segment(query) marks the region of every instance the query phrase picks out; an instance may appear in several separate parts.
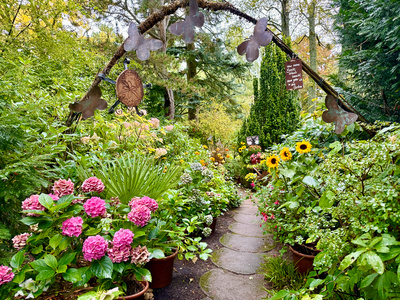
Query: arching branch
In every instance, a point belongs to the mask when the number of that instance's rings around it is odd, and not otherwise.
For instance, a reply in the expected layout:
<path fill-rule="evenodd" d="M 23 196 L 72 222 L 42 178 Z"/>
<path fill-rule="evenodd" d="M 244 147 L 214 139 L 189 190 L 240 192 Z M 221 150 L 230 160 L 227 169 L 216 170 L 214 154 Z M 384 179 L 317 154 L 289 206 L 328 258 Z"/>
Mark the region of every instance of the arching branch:
<path fill-rule="evenodd" d="M 190 0 L 179 0 L 164 6 L 159 10 L 153 13 L 144 21 L 138 26 L 139 32 L 143 34 L 150 29 L 167 16 L 173 14 L 180 8 L 188 6 Z M 307 73 L 328 95 L 331 95 L 338 99 L 339 103 L 345 110 L 356 113 L 361 121 L 368 123 L 368 121 L 340 95 L 321 77 L 302 60 L 302 65 L 303 71 Z M 258 20 L 235 8 L 230 2 L 215 2 L 204 0 L 197 0 L 198 6 L 204 9 L 215 11 L 227 11 L 244 19 L 251 23 L 256 24 Z M 109 73 L 112 68 L 125 53 L 124 44 L 121 44 L 110 61 L 101 72 L 105 75 L 109 74 Z M 272 41 L 284 52 L 291 57 L 298 57 L 279 37 L 267 28 L 273 35 Z M 85 99 L 93 88 L 99 85 L 101 81 L 99 77 L 96 76 L 89 90 L 81 100 Z M 71 126 L 75 116 L 72 110 L 67 121 L 67 126 Z"/>

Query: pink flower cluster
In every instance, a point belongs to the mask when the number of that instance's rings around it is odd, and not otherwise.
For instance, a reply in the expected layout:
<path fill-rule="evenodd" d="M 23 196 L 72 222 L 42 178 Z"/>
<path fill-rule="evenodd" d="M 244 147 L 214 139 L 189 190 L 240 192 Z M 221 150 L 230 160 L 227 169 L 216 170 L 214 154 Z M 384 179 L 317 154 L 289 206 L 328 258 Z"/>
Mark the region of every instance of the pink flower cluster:
<path fill-rule="evenodd" d="M 147 206 L 143 205 L 135 205 L 137 206 L 133 206 L 131 212 L 128 213 L 128 219 L 136 225 L 139 226 L 144 227 L 148 223 L 151 218 L 151 212 L 149 208 Z"/>
<path fill-rule="evenodd" d="M 130 245 L 133 241 L 134 234 L 131 230 L 127 229 L 121 229 L 115 233 L 113 240 L 113 245 L 117 247 L 126 246 L 130 246 Z"/>
<path fill-rule="evenodd" d="M 132 198 L 128 205 L 132 208 L 137 206 L 139 205 L 143 205 L 150 209 L 151 212 L 155 212 L 158 208 L 158 203 L 153 199 L 146 196 L 145 196 L 141 198 L 138 197 Z"/>
<path fill-rule="evenodd" d="M 82 233 L 82 229 L 83 221 L 81 217 L 72 217 L 69 219 L 65 220 L 62 224 L 62 234 L 68 236 L 72 237 L 73 236 L 80 237 L 78 236 Z"/>
<path fill-rule="evenodd" d="M 99 216 L 104 216 L 106 213 L 105 201 L 98 197 L 92 197 L 85 202 L 83 206 L 85 211 L 89 216 L 93 218 Z"/>
<path fill-rule="evenodd" d="M 53 190 L 54 194 L 59 197 L 72 194 L 74 191 L 74 184 L 70 179 L 66 180 L 64 179 L 60 179 L 54 183 Z"/>
<path fill-rule="evenodd" d="M 131 263 L 136 264 L 144 264 L 150 261 L 149 256 L 150 258 L 150 254 L 148 251 L 146 246 L 142 247 L 140 245 L 133 249 L 132 248 L 131 259 Z"/>
<path fill-rule="evenodd" d="M 23 249 L 26 245 L 26 242 L 28 238 L 32 236 L 32 234 L 30 233 L 24 233 L 19 235 L 18 235 L 12 238 L 13 246 L 15 249 L 19 250 Z"/>
<path fill-rule="evenodd" d="M 95 177 L 90 177 L 84 181 L 81 187 L 82 191 L 85 193 L 94 192 L 101 193 L 103 192 L 105 187 L 103 183 L 99 178 Z"/>
<path fill-rule="evenodd" d="M 112 248 L 109 248 L 107 252 L 109 256 L 113 263 L 119 263 L 123 261 L 128 261 L 132 250 L 131 244 L 133 241 L 134 234 L 128 229 L 121 229 L 115 233 L 113 240 L 113 244 Z"/>
<path fill-rule="evenodd" d="M 256 164 L 260 163 L 261 159 L 261 154 L 259 151 L 257 154 L 253 153 L 250 157 L 250 163 L 252 164 Z"/>
<path fill-rule="evenodd" d="M 108 245 L 107 241 L 102 237 L 99 235 L 95 235 L 97 236 L 91 236 L 89 237 L 84 241 L 82 249 L 84 258 L 87 261 L 97 260 L 101 258 L 105 255 L 107 251 Z"/>
<path fill-rule="evenodd" d="M 149 122 L 151 123 L 153 128 L 158 128 L 160 123 L 159 119 L 155 118 L 150 118 Z"/>
<path fill-rule="evenodd" d="M 22 203 L 22 210 L 39 210 L 44 211 L 45 209 L 45 207 L 39 203 L 39 195 L 31 195 L 29 198 L 25 199 Z M 28 216 L 39 216 L 38 214 L 32 213 L 27 213 Z"/>
<path fill-rule="evenodd" d="M 59 199 L 59 197 L 53 194 L 48 194 L 48 196 L 50 196 L 53 200 L 54 201 L 58 201 Z"/>
<path fill-rule="evenodd" d="M 265 213 L 263 212 L 261 213 L 263 217 L 263 221 L 266 222 L 267 222 L 267 221 L 269 218 L 273 220 L 274 218 L 275 220 L 275 217 L 272 213 L 270 217 L 267 217 L 269 216 Z"/>
<path fill-rule="evenodd" d="M 168 125 L 164 127 L 166 131 L 170 131 L 173 130 L 174 126 L 175 125 Z"/>
<path fill-rule="evenodd" d="M 107 252 L 107 253 L 109 257 L 113 263 L 118 263 L 128 261 L 131 253 L 132 247 L 130 246 L 119 247 L 113 246 L 113 247 L 108 249 Z"/>
<path fill-rule="evenodd" d="M 14 276 L 15 276 L 11 268 L 3 265 L 1 265 L 0 268 L 0 285 L 2 285 L 13 280 Z"/>

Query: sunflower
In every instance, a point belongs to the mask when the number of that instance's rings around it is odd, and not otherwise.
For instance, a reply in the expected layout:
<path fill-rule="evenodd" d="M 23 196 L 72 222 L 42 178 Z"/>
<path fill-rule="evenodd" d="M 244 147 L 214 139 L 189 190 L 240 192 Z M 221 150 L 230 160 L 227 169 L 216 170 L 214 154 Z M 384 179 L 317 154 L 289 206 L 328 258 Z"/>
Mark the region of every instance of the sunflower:
<path fill-rule="evenodd" d="M 305 153 L 307 153 L 311 151 L 312 145 L 307 141 L 303 140 L 302 142 L 297 142 L 296 145 L 296 151 L 300 153 L 300 154 Z"/>
<path fill-rule="evenodd" d="M 280 152 L 280 157 L 281 157 L 283 161 L 287 161 L 291 159 L 292 158 L 292 154 L 289 149 L 290 148 L 284 147 Z"/>
<path fill-rule="evenodd" d="M 275 155 L 270 156 L 266 159 L 266 163 L 269 168 L 277 168 L 279 164 L 280 158 L 274 154 Z"/>

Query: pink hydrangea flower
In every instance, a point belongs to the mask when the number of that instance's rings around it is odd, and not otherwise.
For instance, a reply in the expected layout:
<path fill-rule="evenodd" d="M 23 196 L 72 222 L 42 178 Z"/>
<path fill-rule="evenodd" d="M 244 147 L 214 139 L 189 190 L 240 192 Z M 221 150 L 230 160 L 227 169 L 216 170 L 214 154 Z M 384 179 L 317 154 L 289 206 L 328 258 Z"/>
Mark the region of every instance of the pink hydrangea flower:
<path fill-rule="evenodd" d="M 83 221 L 81 217 L 72 217 L 69 219 L 65 220 L 62 224 L 62 234 L 68 236 L 72 237 L 73 236 L 79 237 L 79 236 L 82 232 L 82 227 Z"/>
<path fill-rule="evenodd" d="M 24 233 L 19 235 L 18 235 L 12 238 L 13 246 L 15 249 L 19 250 L 23 249 L 26 245 L 26 242 L 28 238 L 32 236 L 32 234 L 30 233 Z"/>
<path fill-rule="evenodd" d="M 149 122 L 150 122 L 153 128 L 158 128 L 160 123 L 159 119 L 155 118 L 150 118 Z"/>
<path fill-rule="evenodd" d="M 58 201 L 59 199 L 59 197 L 55 195 L 50 193 L 50 194 L 47 195 L 50 196 L 53 200 L 54 201 Z"/>
<path fill-rule="evenodd" d="M 92 197 L 85 202 L 83 206 L 86 213 L 91 217 L 104 216 L 106 213 L 105 201 L 98 197 Z"/>
<path fill-rule="evenodd" d="M 128 245 L 117 247 L 114 245 L 113 247 L 108 249 L 107 252 L 108 255 L 113 263 L 118 263 L 128 261 L 132 250 L 132 246 Z"/>
<path fill-rule="evenodd" d="M 168 125 L 164 127 L 166 131 L 172 131 L 174 127 L 173 125 Z"/>
<path fill-rule="evenodd" d="M 53 190 L 54 194 L 59 197 L 72 194 L 74 191 L 74 184 L 70 179 L 66 180 L 64 179 L 60 179 L 54 183 Z"/>
<path fill-rule="evenodd" d="M 25 199 L 22 203 L 22 210 L 39 210 L 44 211 L 45 209 L 45 207 L 39 203 L 39 195 L 31 195 L 29 198 Z M 28 216 L 39 216 L 39 214 L 31 213 L 27 213 Z"/>
<path fill-rule="evenodd" d="M 1 265 L 0 268 L 0 285 L 2 285 L 13 280 L 14 276 L 15 276 L 11 268 L 7 266 Z"/>
<path fill-rule="evenodd" d="M 150 219 L 151 217 L 151 212 L 149 208 L 147 206 L 143 205 L 139 205 L 132 207 L 132 211 L 128 213 L 128 219 L 136 225 L 142 227 L 146 225 Z"/>
<path fill-rule="evenodd" d="M 150 212 L 155 212 L 158 208 L 158 203 L 153 199 L 146 196 L 145 196 L 141 198 L 138 197 L 132 198 L 130 202 L 129 201 L 129 206 L 132 208 L 139 205 L 143 205 L 147 207 L 152 211 Z"/>
<path fill-rule="evenodd" d="M 130 245 L 133 241 L 134 234 L 133 234 L 131 230 L 127 229 L 123 229 L 121 228 L 120 230 L 116 232 L 113 239 L 113 243 L 114 247 L 118 247 L 119 248 L 123 246 L 130 246 Z"/>
<path fill-rule="evenodd" d="M 84 193 L 95 192 L 100 193 L 104 191 L 104 187 L 105 188 L 103 183 L 99 178 L 95 177 L 90 177 L 84 181 L 81 187 L 81 188 Z"/>
<path fill-rule="evenodd" d="M 123 123 L 125 128 L 127 129 L 133 125 L 127 122 L 125 122 Z"/>
<path fill-rule="evenodd" d="M 90 236 L 84 241 L 82 249 L 84 258 L 87 261 L 97 260 L 101 258 L 105 255 L 107 251 L 108 245 L 107 241 L 102 237 L 99 235 L 95 235 L 97 236 Z"/>

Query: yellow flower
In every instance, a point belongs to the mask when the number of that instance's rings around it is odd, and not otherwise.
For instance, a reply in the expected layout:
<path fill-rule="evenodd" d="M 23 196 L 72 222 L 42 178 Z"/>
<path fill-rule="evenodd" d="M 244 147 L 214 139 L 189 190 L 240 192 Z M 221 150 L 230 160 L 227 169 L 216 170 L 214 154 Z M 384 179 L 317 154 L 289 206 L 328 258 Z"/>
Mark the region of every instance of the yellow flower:
<path fill-rule="evenodd" d="M 238 149 L 239 153 L 240 153 L 244 150 L 241 148 Z"/>
<path fill-rule="evenodd" d="M 201 153 L 197 151 L 196 150 L 195 154 L 198 155 Z"/>
<path fill-rule="evenodd" d="M 296 145 L 296 151 L 300 153 L 300 154 L 305 153 L 307 153 L 311 151 L 312 145 L 307 141 L 303 140 L 302 142 L 297 142 Z"/>
<path fill-rule="evenodd" d="M 162 157 L 162 159 L 168 159 L 166 157 Z"/>
<path fill-rule="evenodd" d="M 184 160 L 180 159 L 180 163 L 183 164 L 184 162 Z"/>
<path fill-rule="evenodd" d="M 221 150 L 219 149 L 218 147 L 216 150 L 217 152 Z"/>
<path fill-rule="evenodd" d="M 230 150 L 227 148 L 225 148 L 225 151 L 228 152 Z"/>
<path fill-rule="evenodd" d="M 207 145 L 203 145 L 204 150 L 205 149 L 208 149 L 208 146 Z"/>
<path fill-rule="evenodd" d="M 275 155 L 270 156 L 266 159 L 266 163 L 269 168 L 277 168 L 279 164 L 280 158 L 274 154 Z"/>
<path fill-rule="evenodd" d="M 205 164 L 204 160 L 200 160 L 201 165 L 204 166 Z"/>
<path fill-rule="evenodd" d="M 186 155 L 189 153 L 187 152 L 183 153 Z"/>
<path fill-rule="evenodd" d="M 290 148 L 284 147 L 280 152 L 280 157 L 281 157 L 283 161 L 287 161 L 291 159 L 292 158 L 292 154 L 289 149 Z"/>
<path fill-rule="evenodd" d="M 214 162 L 215 160 L 215 158 L 214 157 L 210 157 L 210 160 Z"/>
<path fill-rule="evenodd" d="M 243 142 L 240 143 L 243 145 L 245 145 L 245 143 Z"/>

